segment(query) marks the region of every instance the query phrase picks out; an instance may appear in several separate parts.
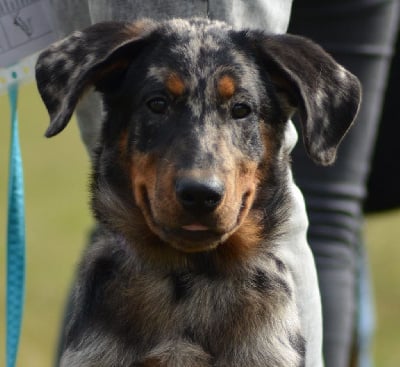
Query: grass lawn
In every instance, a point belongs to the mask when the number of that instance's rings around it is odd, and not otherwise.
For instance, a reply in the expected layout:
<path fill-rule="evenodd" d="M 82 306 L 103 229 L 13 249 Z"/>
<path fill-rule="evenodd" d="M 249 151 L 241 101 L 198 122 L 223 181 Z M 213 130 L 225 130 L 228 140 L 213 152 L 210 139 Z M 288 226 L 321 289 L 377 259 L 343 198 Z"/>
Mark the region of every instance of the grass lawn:
<path fill-rule="evenodd" d="M 78 135 L 76 124 L 73 121 L 61 135 L 51 139 L 45 139 L 43 135 L 49 118 L 32 83 L 21 88 L 19 113 L 21 141 L 25 169 L 27 244 L 27 287 L 25 312 L 18 364 L 18 367 L 50 367 L 52 363 L 64 300 L 89 229 L 91 225 L 87 193 L 89 166 L 87 157 Z M 374 282 L 378 324 L 374 348 L 374 356 L 378 367 L 400 367 L 400 268 L 397 263 L 400 258 L 400 211 L 383 214 L 367 218 L 366 233 Z M 0 117 L 1 121 L 0 142 L 0 228 L 1 244 L 5 241 L 7 180 L 9 141 L 9 112 L 7 96 L 0 96 Z M 5 248 L 2 244 L 0 254 L 0 365 L 4 365 L 4 340 Z"/>

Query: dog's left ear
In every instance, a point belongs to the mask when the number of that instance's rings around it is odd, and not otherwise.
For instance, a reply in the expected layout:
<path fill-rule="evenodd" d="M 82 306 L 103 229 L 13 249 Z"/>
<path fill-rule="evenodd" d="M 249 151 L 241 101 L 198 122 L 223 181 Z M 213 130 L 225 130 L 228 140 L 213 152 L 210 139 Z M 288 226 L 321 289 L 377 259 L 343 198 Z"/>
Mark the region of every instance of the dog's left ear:
<path fill-rule="evenodd" d="M 148 41 L 149 36 L 156 27 L 156 23 L 149 20 L 143 20 L 134 23 L 110 22 L 99 23 L 91 26 L 81 31 L 76 31 L 64 39 L 52 45 L 40 54 L 36 66 L 36 77 L 38 89 L 49 113 L 51 121 L 45 135 L 49 137 L 56 135 L 66 127 L 79 100 L 87 88 L 91 86 L 101 89 L 105 82 L 112 84 L 115 76 L 124 72 L 128 67 L 133 58 L 139 55 L 141 49 Z"/>
<path fill-rule="evenodd" d="M 305 38 L 292 35 L 266 35 L 260 32 L 251 31 L 246 34 L 250 39 L 261 59 L 262 65 L 270 76 L 279 91 L 286 95 L 286 102 L 290 104 L 294 103 L 300 117 L 303 134 L 303 139 L 308 153 L 315 162 L 324 165 L 329 165 L 335 160 L 337 147 L 353 122 L 357 114 L 361 99 L 361 88 L 358 79 L 340 65 L 318 45 Z"/>

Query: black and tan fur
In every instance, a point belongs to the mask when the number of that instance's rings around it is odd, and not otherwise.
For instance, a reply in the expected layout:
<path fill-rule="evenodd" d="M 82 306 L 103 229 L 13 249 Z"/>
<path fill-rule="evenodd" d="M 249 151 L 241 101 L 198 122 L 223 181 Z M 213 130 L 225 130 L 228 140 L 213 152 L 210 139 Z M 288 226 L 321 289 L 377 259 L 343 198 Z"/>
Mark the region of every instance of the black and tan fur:
<path fill-rule="evenodd" d="M 295 111 L 299 112 L 306 149 L 313 160 L 323 165 L 334 161 L 336 149 L 357 113 L 360 95 L 358 80 L 309 40 L 291 35 L 270 35 L 255 31 L 234 31 L 224 23 L 194 19 L 157 22 L 146 20 L 132 24 L 102 23 L 77 32 L 50 47 L 40 55 L 37 66 L 38 87 L 51 117 L 47 137 L 58 134 L 67 124 L 79 99 L 87 89 L 94 87 L 102 93 L 105 113 L 101 138 L 96 157 L 92 182 L 92 207 L 99 226 L 82 262 L 73 297 L 73 309 L 67 327 L 66 342 L 61 365 L 71 367 L 139 366 L 144 367 L 284 367 L 305 366 L 306 342 L 299 319 L 293 276 L 279 255 L 279 241 L 291 212 L 291 203 L 288 191 L 289 153 L 283 149 L 288 120 Z"/>

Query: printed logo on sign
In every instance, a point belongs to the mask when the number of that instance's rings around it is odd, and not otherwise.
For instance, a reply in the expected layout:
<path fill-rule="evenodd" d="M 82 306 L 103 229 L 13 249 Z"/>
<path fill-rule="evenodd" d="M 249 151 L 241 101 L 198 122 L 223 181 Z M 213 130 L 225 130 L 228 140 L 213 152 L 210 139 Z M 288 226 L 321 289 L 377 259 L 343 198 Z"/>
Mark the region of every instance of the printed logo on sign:
<path fill-rule="evenodd" d="M 25 33 L 27 37 L 31 37 L 33 33 L 32 23 L 32 19 L 31 17 L 24 19 L 25 18 L 18 13 L 14 18 L 14 25 L 18 27 Z"/>
<path fill-rule="evenodd" d="M 49 0 L 0 0 L 0 93 L 9 83 L 29 77 L 32 73 L 18 72 L 17 78 L 10 78 L 11 71 L 22 70 L 26 65 L 26 61 L 20 68 L 18 65 L 22 59 L 34 54 L 47 46 L 56 40 L 56 36 L 48 17 L 49 9 Z"/>

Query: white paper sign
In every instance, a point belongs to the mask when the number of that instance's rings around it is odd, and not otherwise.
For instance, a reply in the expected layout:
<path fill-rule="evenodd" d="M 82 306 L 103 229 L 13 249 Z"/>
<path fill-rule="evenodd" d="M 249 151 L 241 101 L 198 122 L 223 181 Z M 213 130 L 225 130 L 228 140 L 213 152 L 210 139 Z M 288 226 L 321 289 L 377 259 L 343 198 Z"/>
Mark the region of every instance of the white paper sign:
<path fill-rule="evenodd" d="M 29 76 L 32 72 L 33 59 L 25 62 L 20 60 L 39 51 L 57 39 L 49 15 L 49 5 L 48 0 L 0 0 L 0 90 L 5 87 L 11 82 L 22 79 Z"/>

